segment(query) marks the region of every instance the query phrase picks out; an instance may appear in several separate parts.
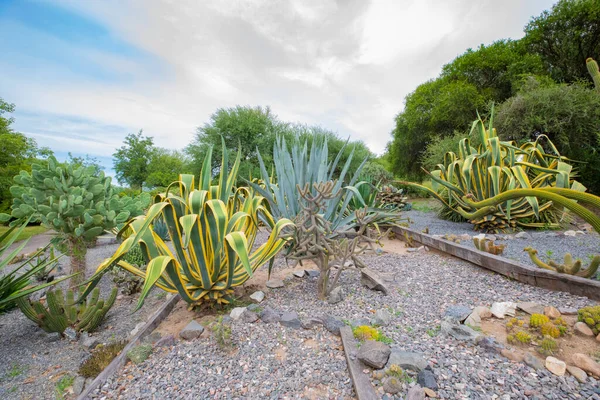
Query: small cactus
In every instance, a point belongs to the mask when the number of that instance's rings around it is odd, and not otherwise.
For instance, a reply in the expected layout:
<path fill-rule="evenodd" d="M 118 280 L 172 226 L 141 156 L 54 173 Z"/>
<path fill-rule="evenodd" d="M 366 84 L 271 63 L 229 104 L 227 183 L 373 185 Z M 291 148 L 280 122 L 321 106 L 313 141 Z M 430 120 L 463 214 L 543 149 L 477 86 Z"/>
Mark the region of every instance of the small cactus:
<path fill-rule="evenodd" d="M 556 350 L 558 346 L 556 341 L 550 337 L 546 337 L 540 342 L 541 353 L 546 354 L 553 354 Z"/>
<path fill-rule="evenodd" d="M 475 246 L 478 250 L 486 252 L 495 255 L 501 255 L 505 249 L 506 245 L 503 244 L 499 245 L 495 245 L 493 241 L 489 239 L 480 239 L 474 236 L 473 241 Z"/>
<path fill-rule="evenodd" d="M 546 315 L 540 314 L 532 314 L 530 318 L 530 322 L 529 323 L 530 327 L 534 328 L 542 326 L 550 321 L 548 317 Z"/>
<path fill-rule="evenodd" d="M 551 322 L 548 322 L 541 326 L 541 327 L 540 331 L 543 336 L 549 336 L 553 338 L 559 338 L 561 334 L 560 330 L 556 325 Z"/>
<path fill-rule="evenodd" d="M 541 268 L 561 273 L 587 278 L 592 278 L 596 273 L 600 264 L 600 254 L 593 257 L 588 267 L 582 270 L 582 263 L 580 259 L 574 260 L 570 253 L 565 254 L 563 263 L 559 264 L 551 260 L 547 263 L 544 263 L 537 255 L 538 251 L 530 247 L 527 247 L 523 250 L 529 253 L 530 258 L 535 265 Z"/>
<path fill-rule="evenodd" d="M 528 344 L 531 343 L 532 339 L 531 335 L 526 332 L 522 331 L 518 331 L 514 336 L 517 341 L 524 344 Z"/>
<path fill-rule="evenodd" d="M 584 322 L 591 328 L 595 335 L 598 335 L 600 332 L 600 305 L 598 306 L 593 306 L 585 307 L 579 310 L 578 311 L 578 320 Z"/>
<path fill-rule="evenodd" d="M 86 331 L 90 332 L 98 327 L 116 300 L 117 293 L 117 289 L 115 286 L 107 300 L 99 300 L 99 288 L 95 288 L 85 303 L 79 304 L 75 304 L 74 293 L 70 288 L 64 298 L 62 290 L 58 289 L 47 293 L 47 309 L 40 301 L 32 301 L 23 298 L 16 301 L 18 306 L 25 316 L 34 322 L 46 332 L 57 332 L 61 334 L 69 327 L 73 327 L 77 331 Z"/>
<path fill-rule="evenodd" d="M 353 333 L 356 339 L 361 341 L 374 340 L 378 340 L 380 336 L 380 332 L 375 328 L 365 325 L 354 328 Z"/>

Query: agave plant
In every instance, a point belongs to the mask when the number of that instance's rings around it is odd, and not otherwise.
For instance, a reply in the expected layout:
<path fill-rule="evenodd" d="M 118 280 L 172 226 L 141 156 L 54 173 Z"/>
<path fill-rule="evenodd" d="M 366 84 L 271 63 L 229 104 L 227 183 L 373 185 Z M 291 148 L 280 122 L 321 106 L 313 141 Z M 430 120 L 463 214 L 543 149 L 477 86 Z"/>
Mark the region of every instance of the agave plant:
<path fill-rule="evenodd" d="M 475 225 L 475 229 L 494 232 L 503 231 L 519 226 L 532 228 L 545 227 L 558 227 L 562 210 L 560 206 L 570 208 L 572 201 L 561 204 L 545 195 L 542 191 L 555 188 L 582 193 L 586 188 L 574 179 L 573 168 L 545 135 L 538 136 L 535 141 L 525 143 L 519 147 L 513 142 L 501 141 L 493 127 L 493 109 L 487 129 L 481 117 L 473 123 L 471 135 L 479 135 L 482 145 L 477 149 L 470 146 L 469 137 L 459 141 L 458 154 L 451 152 L 446 153 L 444 163 L 438 165 L 438 169 L 432 172 L 425 171 L 432 177 L 433 189 L 413 183 L 402 182 L 428 192 L 444 204 L 445 209 L 458 214 Z M 498 196 L 510 191 L 513 193 L 502 201 L 495 201 L 503 198 Z"/>
<path fill-rule="evenodd" d="M 266 208 L 264 198 L 252 195 L 247 188 L 234 188 L 241 157 L 239 151 L 230 171 L 229 169 L 228 152 L 223 142 L 223 154 L 218 185 L 211 186 L 211 168 L 212 147 L 206 154 L 196 189 L 193 175 L 180 175 L 180 179 L 167 187 L 166 191 L 156 196 L 146 215 L 135 218 L 120 231 L 132 233 L 123 242 L 113 256 L 103 261 L 90 279 L 82 299 L 93 289 L 103 274 L 115 264 L 145 280 L 137 308 L 141 307 L 151 288 L 155 285 L 166 291 L 180 294 L 181 298 L 193 306 L 207 300 L 223 304 L 230 302 L 234 287 L 243 284 L 257 268 L 274 257 L 284 244 L 280 234 L 285 227 L 293 223 L 284 218 L 275 223 L 272 216 Z M 147 263 L 145 272 L 121 259 L 137 242 L 140 246 Z M 258 228 L 259 216 L 272 229 L 267 241 L 252 252 Z M 152 229 L 152 224 L 160 216 L 167 224 L 173 251 Z"/>

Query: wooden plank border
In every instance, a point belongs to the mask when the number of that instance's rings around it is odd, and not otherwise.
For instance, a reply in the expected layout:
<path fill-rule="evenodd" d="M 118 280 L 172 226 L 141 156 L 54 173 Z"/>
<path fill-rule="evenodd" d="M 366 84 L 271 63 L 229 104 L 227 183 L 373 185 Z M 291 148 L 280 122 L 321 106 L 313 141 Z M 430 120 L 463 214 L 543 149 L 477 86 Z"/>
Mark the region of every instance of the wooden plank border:
<path fill-rule="evenodd" d="M 137 345 L 143 338 L 151 333 L 169 314 L 180 299 L 179 293 L 170 298 L 149 318 L 147 322 L 134 336 L 119 354 L 113 360 L 83 391 L 77 398 L 77 400 L 86 400 L 92 391 L 99 387 L 126 363 L 127 356 L 127 352 Z"/>
<path fill-rule="evenodd" d="M 600 301 L 600 281 L 560 273 L 522 264 L 503 257 L 494 255 L 472 248 L 403 227 L 392 227 L 392 231 L 402 238 L 405 233 L 414 240 L 424 245 L 470 262 L 481 267 L 488 269 L 521 282 L 555 291 L 562 291 Z"/>
<path fill-rule="evenodd" d="M 347 363 L 351 378 L 358 400 L 377 400 L 379 397 L 375 391 L 371 383 L 368 375 L 363 372 L 364 366 L 357 358 L 358 349 L 357 348 L 357 344 L 351 329 L 348 325 L 340 328 L 340 334 Z"/>

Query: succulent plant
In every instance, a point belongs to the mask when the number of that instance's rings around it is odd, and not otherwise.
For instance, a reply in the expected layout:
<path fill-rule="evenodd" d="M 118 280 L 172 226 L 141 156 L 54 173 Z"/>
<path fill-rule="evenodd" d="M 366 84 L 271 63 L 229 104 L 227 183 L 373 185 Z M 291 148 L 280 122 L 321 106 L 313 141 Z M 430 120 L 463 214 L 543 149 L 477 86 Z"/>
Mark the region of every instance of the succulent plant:
<path fill-rule="evenodd" d="M 502 244 L 498 245 L 494 244 L 494 241 L 487 239 L 481 239 L 474 236 L 473 241 L 475 246 L 478 250 L 486 252 L 495 255 L 501 255 L 505 249 L 506 245 Z"/>
<path fill-rule="evenodd" d="M 557 338 L 561 336 L 561 332 L 559 328 L 553 323 L 551 322 L 547 322 L 541 326 L 540 331 L 543 336 L 549 336 L 553 338 Z"/>
<path fill-rule="evenodd" d="M 592 58 L 587 58 L 586 60 L 586 64 L 588 71 L 590 74 L 593 80 L 595 87 L 597 91 L 600 91 L 600 73 L 598 65 L 596 61 Z"/>
<path fill-rule="evenodd" d="M 600 331 L 600 305 L 596 306 L 591 306 L 582 308 L 578 310 L 578 320 L 585 323 L 591 328 L 595 335 L 598 335 Z"/>
<path fill-rule="evenodd" d="M 552 354 L 557 350 L 558 346 L 556 341 L 550 337 L 546 337 L 541 341 L 540 345 L 541 353 L 544 354 Z"/>
<path fill-rule="evenodd" d="M 575 261 L 570 253 L 565 254 L 563 263 L 559 264 L 551 260 L 547 263 L 545 263 L 537 256 L 538 251 L 530 247 L 527 247 L 523 250 L 529 253 L 530 258 L 535 265 L 541 268 L 561 273 L 578 276 L 586 278 L 592 278 L 596 273 L 600 264 L 600 255 L 593 256 L 589 266 L 585 269 L 581 269 L 582 265 L 582 261 L 578 259 Z"/>
<path fill-rule="evenodd" d="M 379 340 L 381 333 L 376 328 L 366 325 L 362 325 L 354 328 L 353 331 L 354 337 L 360 341 L 375 340 Z"/>
<path fill-rule="evenodd" d="M 545 324 L 549 322 L 550 322 L 550 320 L 546 315 L 542 314 L 537 314 L 535 313 L 531 315 L 529 323 L 530 327 L 535 328 L 540 327 Z"/>
<path fill-rule="evenodd" d="M 517 341 L 523 344 L 527 344 L 531 343 L 532 339 L 531 335 L 528 333 L 524 331 L 518 331 L 514 336 Z"/>
<path fill-rule="evenodd" d="M 99 300 L 99 288 L 95 289 L 85 303 L 75 304 L 75 297 L 72 289 L 68 290 L 65 298 L 61 289 L 47 292 L 47 308 L 39 301 L 31 301 L 27 299 L 21 298 L 17 300 L 17 305 L 26 317 L 30 319 L 47 332 L 57 332 L 62 334 L 69 326 L 78 331 L 92 331 L 98 327 L 114 303 L 117 295 L 117 289 L 115 286 L 107 300 Z"/>

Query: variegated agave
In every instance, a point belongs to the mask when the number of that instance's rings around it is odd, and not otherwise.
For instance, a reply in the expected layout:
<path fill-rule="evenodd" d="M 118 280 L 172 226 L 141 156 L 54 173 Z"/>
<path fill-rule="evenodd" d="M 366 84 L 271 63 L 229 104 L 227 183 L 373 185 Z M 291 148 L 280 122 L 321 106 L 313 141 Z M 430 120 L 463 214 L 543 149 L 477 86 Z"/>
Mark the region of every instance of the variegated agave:
<path fill-rule="evenodd" d="M 280 237 L 281 230 L 292 223 L 287 219 L 281 219 L 276 224 L 266 207 L 264 198 L 251 194 L 247 188 L 234 189 L 240 158 L 240 152 L 229 171 L 228 153 L 223 142 L 223 155 L 218 185 L 211 185 L 211 148 L 205 157 L 196 190 L 193 175 L 180 175 L 179 181 L 172 183 L 165 192 L 157 195 L 146 215 L 135 218 L 121 231 L 129 234 L 112 257 L 105 260 L 98 268 L 83 296 L 95 286 L 102 275 L 115 264 L 144 279 L 144 284 L 137 308 L 141 307 L 151 288 L 155 285 L 166 291 L 177 293 L 192 306 L 207 300 L 223 303 L 229 303 L 235 286 L 243 284 L 257 268 L 274 257 L 285 243 Z M 141 270 L 121 259 L 135 243 L 139 243 L 147 263 L 146 271 Z M 173 252 L 150 227 L 160 215 L 166 222 L 171 240 Z M 267 242 L 252 251 L 258 228 L 259 215 L 272 229 Z"/>

